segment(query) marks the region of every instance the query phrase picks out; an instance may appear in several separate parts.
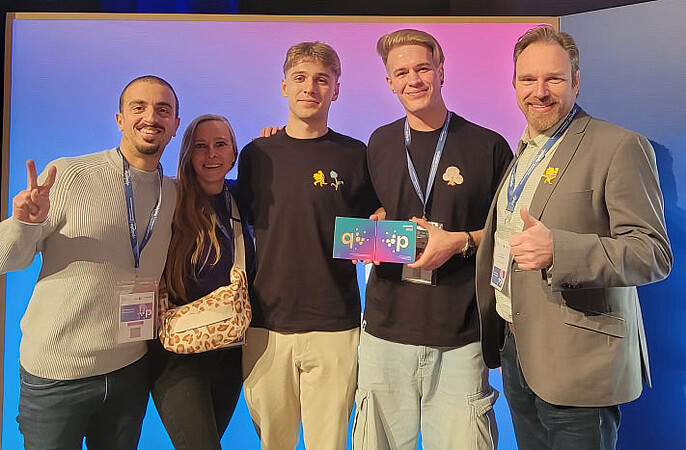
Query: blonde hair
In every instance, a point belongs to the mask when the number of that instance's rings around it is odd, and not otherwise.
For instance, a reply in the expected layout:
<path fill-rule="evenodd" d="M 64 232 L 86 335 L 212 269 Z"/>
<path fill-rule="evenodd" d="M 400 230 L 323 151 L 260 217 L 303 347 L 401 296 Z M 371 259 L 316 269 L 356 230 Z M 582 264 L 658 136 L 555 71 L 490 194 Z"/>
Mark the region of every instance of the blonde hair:
<path fill-rule="evenodd" d="M 376 46 L 377 52 L 381 57 L 385 67 L 386 66 L 389 53 L 395 47 L 406 45 L 420 45 L 425 47 L 431 51 L 433 61 L 435 66 L 438 66 L 444 62 L 445 57 L 442 49 L 439 43 L 433 36 L 426 32 L 414 29 L 404 29 L 383 35 L 378 41 Z"/>
<path fill-rule="evenodd" d="M 177 173 L 177 201 L 172 223 L 172 233 L 164 276 L 167 288 L 173 296 L 180 299 L 187 300 L 185 281 L 195 275 L 195 268 L 208 242 L 214 250 L 215 256 L 214 264 L 219 261 L 221 254 L 221 247 L 216 235 L 217 217 L 210 202 L 209 196 L 198 183 L 196 174 L 193 168 L 191 157 L 194 150 L 193 145 L 195 132 L 199 124 L 206 121 L 220 121 L 226 123 L 230 132 L 231 143 L 235 157 L 237 153 L 237 146 L 234 131 L 226 118 L 220 115 L 206 114 L 195 118 L 187 127 L 182 138 Z"/>

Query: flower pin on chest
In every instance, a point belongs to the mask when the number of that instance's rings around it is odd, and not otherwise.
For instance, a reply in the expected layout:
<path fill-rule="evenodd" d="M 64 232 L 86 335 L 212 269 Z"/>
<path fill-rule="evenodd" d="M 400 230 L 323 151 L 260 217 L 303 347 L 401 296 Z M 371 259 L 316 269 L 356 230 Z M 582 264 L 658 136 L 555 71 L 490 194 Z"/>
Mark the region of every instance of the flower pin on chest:
<path fill-rule="evenodd" d="M 543 177 L 543 183 L 546 184 L 552 184 L 553 179 L 555 179 L 558 173 L 559 169 L 559 168 L 548 167 L 545 171 L 541 177 L 542 179 Z"/>
<path fill-rule="evenodd" d="M 334 181 L 330 185 L 336 189 L 334 190 L 338 190 L 340 186 L 344 184 L 344 181 L 338 179 L 339 177 L 338 173 L 334 170 L 331 170 L 329 175 Z"/>
<path fill-rule="evenodd" d="M 444 181 L 446 181 L 449 186 L 453 186 L 464 183 L 464 179 L 461 173 L 459 168 L 455 166 L 449 166 L 446 170 L 442 177 Z"/>
<path fill-rule="evenodd" d="M 313 180 L 313 185 L 322 187 L 329 184 L 325 182 L 325 177 L 321 169 L 312 175 L 314 182 Z"/>

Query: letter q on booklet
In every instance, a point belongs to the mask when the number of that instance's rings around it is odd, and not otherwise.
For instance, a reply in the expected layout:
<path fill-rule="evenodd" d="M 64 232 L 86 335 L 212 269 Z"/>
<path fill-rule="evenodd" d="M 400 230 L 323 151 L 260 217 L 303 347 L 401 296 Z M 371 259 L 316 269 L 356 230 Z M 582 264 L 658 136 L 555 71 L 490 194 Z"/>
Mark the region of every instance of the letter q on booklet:
<path fill-rule="evenodd" d="M 345 217 L 336 217 L 335 224 L 333 252 L 333 258 L 367 260 L 407 264 L 415 261 L 416 241 L 416 223 L 409 221 L 376 221 L 368 219 Z"/>

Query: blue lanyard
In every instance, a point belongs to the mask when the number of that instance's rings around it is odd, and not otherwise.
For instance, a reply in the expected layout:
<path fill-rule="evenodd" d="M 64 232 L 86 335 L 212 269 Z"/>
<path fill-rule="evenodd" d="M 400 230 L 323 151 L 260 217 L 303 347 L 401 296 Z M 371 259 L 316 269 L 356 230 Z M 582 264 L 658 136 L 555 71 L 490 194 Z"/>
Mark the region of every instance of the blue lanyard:
<path fill-rule="evenodd" d="M 158 163 L 157 168 L 160 183 L 158 197 L 157 201 L 150 214 L 150 219 L 142 240 L 139 245 L 137 228 L 135 216 L 133 189 L 131 179 L 130 166 L 126 159 L 117 147 L 118 154 L 122 157 L 125 194 L 127 209 L 129 233 L 134 260 L 134 266 L 138 270 L 140 262 L 140 254 L 148 242 L 151 236 L 160 210 L 162 198 L 162 190 L 163 170 L 161 164 Z"/>
<path fill-rule="evenodd" d="M 546 141 L 537 154 L 520 181 L 515 188 L 515 180 L 517 165 L 517 159 L 512 167 L 507 192 L 507 204 L 506 209 L 510 212 L 514 212 L 515 206 L 523 191 L 525 185 L 534 169 L 545 157 L 548 152 L 555 144 L 569 127 L 574 117 L 580 108 L 576 103 L 570 112 L 551 137 Z"/>
<path fill-rule="evenodd" d="M 416 170 L 412 162 L 409 150 L 411 142 L 411 137 L 409 124 L 406 117 L 404 125 L 404 137 L 408 171 L 415 190 L 423 206 L 423 217 L 426 217 L 426 210 L 428 202 L 434 183 L 436 174 L 443 150 L 447 137 L 448 128 L 452 113 L 448 111 L 446 118 L 444 122 L 434 154 L 427 182 L 426 193 L 424 194 L 420 185 Z"/>
<path fill-rule="evenodd" d="M 231 198 L 230 193 L 228 188 L 225 183 L 223 190 L 224 198 L 227 209 L 229 216 L 230 226 L 233 231 L 233 220 L 240 223 L 240 219 L 233 217 L 231 203 Z M 233 233 L 230 233 L 229 231 L 219 219 L 219 215 L 215 213 L 217 220 L 216 225 L 227 239 L 232 242 L 234 241 Z M 209 249 L 205 254 L 204 260 L 199 269 L 196 270 L 196 278 L 200 274 L 208 262 L 211 251 Z"/>
<path fill-rule="evenodd" d="M 229 191 L 226 185 L 224 185 L 223 190 L 224 198 L 226 206 L 230 221 L 237 220 L 232 217 L 231 212 L 232 210 L 231 205 L 231 201 Z M 217 226 L 227 239 L 232 240 L 233 238 L 233 234 L 229 232 L 229 230 L 222 224 L 220 220 L 216 221 Z M 230 223 L 231 228 L 233 228 L 233 223 Z M 217 214 L 217 220 L 219 217 Z"/>

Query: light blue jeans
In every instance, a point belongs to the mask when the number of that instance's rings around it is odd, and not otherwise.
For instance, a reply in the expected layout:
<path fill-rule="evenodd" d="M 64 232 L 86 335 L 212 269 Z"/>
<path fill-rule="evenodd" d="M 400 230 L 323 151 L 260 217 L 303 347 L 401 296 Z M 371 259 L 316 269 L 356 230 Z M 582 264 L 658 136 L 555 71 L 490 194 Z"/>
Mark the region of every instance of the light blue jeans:
<path fill-rule="evenodd" d="M 358 450 L 378 450 L 389 449 L 416 450 L 420 431 L 424 448 L 435 450 L 445 449 L 477 450 L 497 448 L 497 430 L 493 408 L 498 392 L 489 385 L 487 369 L 482 359 L 480 346 L 478 342 L 455 348 L 441 348 L 401 344 L 380 339 L 363 331 L 360 340 L 358 385 L 353 433 L 353 449 Z"/>

